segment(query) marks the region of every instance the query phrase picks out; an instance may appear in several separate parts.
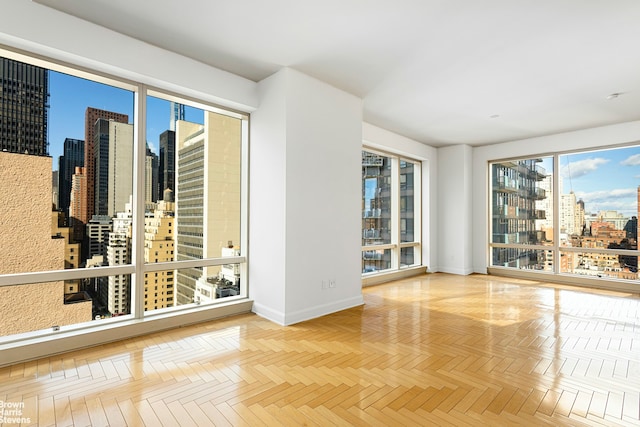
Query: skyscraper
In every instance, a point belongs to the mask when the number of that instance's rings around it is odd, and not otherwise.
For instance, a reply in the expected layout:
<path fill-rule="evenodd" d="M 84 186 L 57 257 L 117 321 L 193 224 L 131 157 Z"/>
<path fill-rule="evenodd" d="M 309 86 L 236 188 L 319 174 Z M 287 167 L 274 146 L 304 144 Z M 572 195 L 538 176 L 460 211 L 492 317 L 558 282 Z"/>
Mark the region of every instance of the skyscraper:
<path fill-rule="evenodd" d="M 537 230 L 536 223 L 544 215 L 544 211 L 538 212 L 539 202 L 547 197 L 546 190 L 539 184 L 544 181 L 547 174 L 545 169 L 541 165 L 543 159 L 528 159 L 524 160 L 497 162 L 492 164 L 493 195 L 492 200 L 492 242 L 510 244 L 516 243 L 523 244 L 538 245 L 547 239 L 542 230 Z M 494 248 L 492 255 L 492 265 L 528 269 L 541 269 L 546 263 L 545 252 L 535 249 Z"/>
<path fill-rule="evenodd" d="M 65 213 L 65 221 L 69 224 L 69 212 L 72 183 L 72 177 L 77 167 L 83 167 L 84 163 L 84 141 L 70 138 L 66 138 L 63 147 L 63 155 L 59 157 L 58 177 L 59 181 L 58 188 L 59 192 L 57 209 Z"/>
<path fill-rule="evenodd" d="M 69 224 L 73 229 L 73 240 L 77 242 L 82 242 L 84 237 L 84 232 L 85 224 L 79 219 L 82 214 L 83 209 L 86 205 L 86 198 L 87 194 L 86 185 L 87 179 L 84 167 L 76 167 L 72 176 L 72 181 L 70 195 L 69 218 Z"/>
<path fill-rule="evenodd" d="M 177 121 L 181 120 L 185 120 L 185 105 L 171 101 L 170 104 L 171 117 L 170 118 L 170 131 L 176 131 L 176 125 Z"/>
<path fill-rule="evenodd" d="M 151 150 L 147 144 L 146 148 L 145 169 L 145 203 L 148 204 L 157 202 L 159 197 L 158 167 L 159 165 L 158 156 Z"/>
<path fill-rule="evenodd" d="M 228 247 L 230 242 L 240 242 L 240 199 L 241 121 L 218 113 L 204 112 L 204 125 L 178 120 L 176 133 L 177 157 L 176 186 L 176 260 L 202 259 L 222 256 L 222 249 Z M 212 267 L 184 269 L 178 270 L 176 276 L 176 305 L 193 302 L 197 281 L 201 279 L 207 280 L 220 272 L 220 266 Z"/>
<path fill-rule="evenodd" d="M 48 70 L 36 66 L 5 58 L 0 58 L 0 151 L 44 156 L 48 155 L 47 133 L 48 115 Z"/>
<path fill-rule="evenodd" d="M 118 212 L 124 211 L 125 207 L 132 193 L 133 187 L 133 125 L 102 119 L 98 119 L 95 124 L 94 139 L 95 173 L 94 177 L 95 211 L 95 215 L 107 215 L 113 217 Z"/>
<path fill-rule="evenodd" d="M 88 260 L 95 256 L 102 257 L 101 262 L 105 262 L 106 259 L 109 234 L 112 230 L 112 218 L 104 215 L 94 215 L 86 226 L 86 241 L 85 245 L 86 251 L 86 259 Z"/>
<path fill-rule="evenodd" d="M 170 202 L 160 201 L 153 215 L 145 217 L 145 238 L 144 261 L 148 263 L 169 262 L 174 260 L 174 249 L 173 230 L 175 225 L 174 212 L 174 204 Z M 145 274 L 144 283 L 144 311 L 174 306 L 174 270 L 168 271 L 159 271 Z"/>
<path fill-rule="evenodd" d="M 175 132 L 171 130 L 167 130 L 160 134 L 159 141 L 160 149 L 159 180 L 159 198 L 162 198 L 162 193 L 168 188 L 175 192 L 174 182 L 175 178 Z"/>
<path fill-rule="evenodd" d="M 132 216 L 131 203 L 127 203 L 123 212 L 117 212 L 113 220 L 113 231 L 109 233 L 106 259 L 109 266 L 129 264 L 131 255 L 131 230 Z M 108 311 L 113 315 L 129 314 L 130 310 L 130 287 L 131 289 L 130 275 L 126 274 L 115 274 L 102 279 L 100 291 L 101 298 L 106 304 Z"/>
<path fill-rule="evenodd" d="M 85 113 L 85 157 L 84 164 L 87 181 L 86 189 L 87 189 L 86 203 L 82 215 L 79 219 L 86 225 L 95 213 L 95 155 L 94 150 L 95 128 L 96 120 L 101 119 L 110 120 L 121 123 L 128 123 L 128 115 L 94 108 L 89 106 Z"/>

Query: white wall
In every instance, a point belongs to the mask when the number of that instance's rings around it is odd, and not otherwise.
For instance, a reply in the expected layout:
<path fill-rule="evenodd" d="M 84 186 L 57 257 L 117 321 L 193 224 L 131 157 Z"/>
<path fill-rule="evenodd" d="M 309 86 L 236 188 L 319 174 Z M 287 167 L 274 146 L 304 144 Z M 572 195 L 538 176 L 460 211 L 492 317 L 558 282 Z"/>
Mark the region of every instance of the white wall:
<path fill-rule="evenodd" d="M 254 301 L 254 311 L 281 324 L 285 324 L 285 277 L 286 243 L 283 237 L 286 232 L 286 181 L 287 177 L 286 158 L 287 128 L 286 77 L 286 73 L 277 73 L 259 83 L 258 93 L 261 100 L 260 108 L 251 115 L 250 177 L 249 248 L 249 295 Z"/>
<path fill-rule="evenodd" d="M 362 117 L 361 100 L 355 97 L 296 71 L 284 68 L 259 84 L 261 107 L 251 116 L 251 205 L 250 280 L 255 312 L 281 324 L 290 324 L 362 304 L 361 279 L 360 225 Z M 322 282 L 335 281 L 335 288 L 323 289 Z"/>
<path fill-rule="evenodd" d="M 437 207 L 439 220 L 437 249 L 439 253 L 439 271 L 456 274 L 469 274 L 473 272 L 472 247 L 472 147 L 465 145 L 457 145 L 438 148 L 439 163 Z"/>
<path fill-rule="evenodd" d="M 546 154 L 565 151 L 603 147 L 630 143 L 640 141 L 640 121 L 626 123 L 552 135 L 474 148 L 473 153 L 473 216 L 472 220 L 473 270 L 479 273 L 486 273 L 488 265 L 488 220 L 489 180 L 488 162 L 493 160 Z"/>
<path fill-rule="evenodd" d="M 438 190 L 437 186 L 438 160 L 438 151 L 434 148 L 367 123 L 363 123 L 363 144 L 369 147 L 422 161 L 422 243 L 422 264 L 427 266 L 429 271 L 439 271 L 438 242 L 438 231 L 437 198 Z"/>
<path fill-rule="evenodd" d="M 256 83 L 246 79 L 164 50 L 30 1 L 20 0 L 3 0 L 0 33 L 0 43 L 14 48 L 21 49 L 50 58 L 122 77 L 203 100 L 250 112 L 257 107 Z"/>
<path fill-rule="evenodd" d="M 26 0 L 3 0 L 0 44 L 89 69 L 115 75 L 158 88 L 252 113 L 251 144 L 250 266 L 251 294 L 267 316 L 285 325 L 362 303 L 360 238 L 361 156 L 363 129 L 361 100 L 353 96 L 292 70 L 285 69 L 259 84 Z M 437 150 L 378 128 L 365 124 L 368 145 L 423 160 L 423 262 L 434 271 L 438 270 L 437 246 L 435 198 L 436 193 Z M 322 290 L 322 280 L 336 280 L 336 288 Z"/>

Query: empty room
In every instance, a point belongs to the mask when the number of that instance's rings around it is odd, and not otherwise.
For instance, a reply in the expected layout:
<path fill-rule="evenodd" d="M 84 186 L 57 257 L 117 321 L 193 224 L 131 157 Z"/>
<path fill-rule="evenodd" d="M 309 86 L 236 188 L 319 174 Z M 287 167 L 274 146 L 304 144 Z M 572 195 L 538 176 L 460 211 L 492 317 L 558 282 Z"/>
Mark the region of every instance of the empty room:
<path fill-rule="evenodd" d="M 640 210 L 640 4 L 634 0 L 450 1 L 246 1 L 4 0 L 0 32 L 0 426 L 32 426 L 487 425 L 640 426 L 640 288 L 638 239 Z"/>

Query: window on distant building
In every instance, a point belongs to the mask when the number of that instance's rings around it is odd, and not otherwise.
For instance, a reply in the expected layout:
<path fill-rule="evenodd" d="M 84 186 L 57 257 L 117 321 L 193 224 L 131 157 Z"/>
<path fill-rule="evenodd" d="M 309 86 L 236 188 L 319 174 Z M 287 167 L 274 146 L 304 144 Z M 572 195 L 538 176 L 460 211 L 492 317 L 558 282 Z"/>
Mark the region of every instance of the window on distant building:
<path fill-rule="evenodd" d="M 420 162 L 377 152 L 367 149 L 362 152 L 362 274 L 369 274 L 397 270 L 421 264 L 420 227 Z"/>

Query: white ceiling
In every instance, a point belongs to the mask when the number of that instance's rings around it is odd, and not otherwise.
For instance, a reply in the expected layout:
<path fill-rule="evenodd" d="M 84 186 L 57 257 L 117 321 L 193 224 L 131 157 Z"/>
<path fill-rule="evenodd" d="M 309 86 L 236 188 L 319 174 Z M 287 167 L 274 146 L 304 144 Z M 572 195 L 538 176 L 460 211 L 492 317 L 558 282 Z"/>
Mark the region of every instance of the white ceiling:
<path fill-rule="evenodd" d="M 142 1 L 120 0 L 35 0 L 41 3 L 141 40 L 259 82 L 286 65 L 363 98 L 365 121 L 434 146 L 457 144 L 481 145 L 640 119 L 640 0 L 224 0 L 164 0 Z M 606 99 L 611 93 L 623 93 L 615 99 Z"/>

